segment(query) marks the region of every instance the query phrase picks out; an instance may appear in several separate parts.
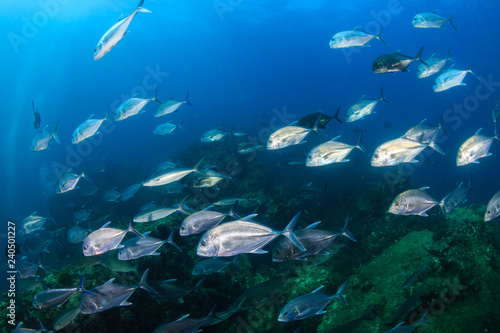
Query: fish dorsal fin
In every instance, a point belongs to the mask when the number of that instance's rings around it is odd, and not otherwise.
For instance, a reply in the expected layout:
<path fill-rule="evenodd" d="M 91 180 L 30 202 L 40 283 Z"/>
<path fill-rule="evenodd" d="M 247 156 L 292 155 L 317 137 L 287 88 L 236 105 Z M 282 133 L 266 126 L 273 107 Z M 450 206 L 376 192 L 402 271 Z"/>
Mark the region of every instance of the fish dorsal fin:
<path fill-rule="evenodd" d="M 475 134 L 475 135 L 479 135 L 482 130 L 482 128 L 481 128 L 477 130 Z"/>
<path fill-rule="evenodd" d="M 116 22 L 118 22 L 124 18 L 124 14 L 121 14 L 117 20 Z"/>
<path fill-rule="evenodd" d="M 427 119 L 426 118 L 422 120 L 419 124 L 423 124 Z"/>
<path fill-rule="evenodd" d="M 190 314 L 187 314 L 183 316 L 175 321 L 176 322 L 182 321 L 183 320 L 187 318 L 187 316 L 188 318 Z"/>
<path fill-rule="evenodd" d="M 255 217 L 259 215 L 257 214 L 251 214 L 249 215 L 244 217 L 240 220 L 245 221 L 254 222 L 253 219 Z"/>
<path fill-rule="evenodd" d="M 111 221 L 109 221 L 103 225 L 100 229 L 105 228 L 106 228 L 110 225 Z"/>
<path fill-rule="evenodd" d="M 209 210 L 214 207 L 213 206 L 213 205 L 210 205 L 206 207 L 202 210 L 205 211 Z"/>
<path fill-rule="evenodd" d="M 103 284 L 112 284 L 115 279 L 116 278 L 112 278 L 105 283 Z"/>
<path fill-rule="evenodd" d="M 177 279 L 169 279 L 161 282 L 165 283 L 172 283 L 177 281 Z"/>
<path fill-rule="evenodd" d="M 293 122 L 286 126 L 296 126 L 298 123 L 298 121 L 295 121 Z"/>
<path fill-rule="evenodd" d="M 341 135 L 339 135 L 335 137 L 330 140 L 331 141 L 335 141 L 341 137 Z"/>
<path fill-rule="evenodd" d="M 427 186 L 419 188 L 419 190 L 424 191 L 428 190 L 430 187 Z"/>
<path fill-rule="evenodd" d="M 318 226 L 321 222 L 322 221 L 318 221 L 318 222 L 313 223 L 303 229 L 312 229 Z"/>
<path fill-rule="evenodd" d="M 355 31 L 362 31 L 362 26 L 357 26 L 352 29 Z"/>
<path fill-rule="evenodd" d="M 324 286 L 321 286 L 319 287 L 310 293 L 316 293 L 320 291 L 320 290 L 324 288 Z"/>
<path fill-rule="evenodd" d="M 435 53 L 431 54 L 432 55 L 428 58 L 430 59 L 435 56 Z"/>
<path fill-rule="evenodd" d="M 91 119 L 94 115 L 95 114 L 91 114 L 87 119 L 87 120 Z"/>

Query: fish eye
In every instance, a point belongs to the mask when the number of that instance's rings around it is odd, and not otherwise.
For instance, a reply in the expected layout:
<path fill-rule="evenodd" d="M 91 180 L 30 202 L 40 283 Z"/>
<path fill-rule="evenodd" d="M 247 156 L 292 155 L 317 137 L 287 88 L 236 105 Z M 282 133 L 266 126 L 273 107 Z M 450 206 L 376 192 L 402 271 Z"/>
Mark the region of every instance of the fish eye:
<path fill-rule="evenodd" d="M 281 255 L 281 250 L 277 250 L 275 253 L 279 255 L 280 253 Z"/>
<path fill-rule="evenodd" d="M 83 247 L 83 250 L 87 250 L 88 248 L 87 244 L 86 246 L 85 244 Z"/>
<path fill-rule="evenodd" d="M 378 158 L 380 156 L 377 154 L 378 153 L 374 154 L 374 158 Z"/>
<path fill-rule="evenodd" d="M 288 315 L 288 312 L 284 312 L 283 315 L 286 316 Z"/>
<path fill-rule="evenodd" d="M 490 215 L 491 213 L 491 211 L 489 209 L 487 212 L 487 215 Z"/>
<path fill-rule="evenodd" d="M 396 208 L 397 207 L 399 206 L 399 202 L 396 201 L 395 204 Z"/>
<path fill-rule="evenodd" d="M 206 245 L 205 241 L 202 241 L 200 245 L 203 247 L 207 246 Z"/>

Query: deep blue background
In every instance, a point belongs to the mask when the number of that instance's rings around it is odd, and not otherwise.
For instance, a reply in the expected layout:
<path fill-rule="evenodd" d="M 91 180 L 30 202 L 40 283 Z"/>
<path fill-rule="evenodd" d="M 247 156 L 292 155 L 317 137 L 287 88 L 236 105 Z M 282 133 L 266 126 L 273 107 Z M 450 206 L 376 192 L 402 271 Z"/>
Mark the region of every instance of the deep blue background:
<path fill-rule="evenodd" d="M 330 183 L 330 191 L 349 189 L 350 179 L 374 173 L 380 180 L 385 172 L 398 169 L 373 169 L 368 162 L 375 147 L 387 140 L 396 138 L 426 117 L 431 124 L 437 124 L 442 113 L 470 96 L 474 97 L 478 81 L 469 74 L 465 79 L 467 87 L 459 87 L 437 94 L 431 89 L 435 77 L 416 79 L 417 64 L 411 64 L 410 72 L 381 75 L 371 73 L 371 64 L 376 57 L 399 50 L 404 54 L 414 57 L 424 45 L 424 60 L 433 53 L 444 58 L 449 48 L 458 68 L 466 69 L 473 61 L 475 73 L 485 78 L 491 75 L 494 81 L 500 82 L 498 18 L 500 2 L 483 0 L 480 5 L 469 1 L 403 1 L 399 2 L 400 13 L 391 15 L 389 22 L 384 22 L 383 36 L 389 47 L 375 39 L 348 59 L 342 50 L 330 50 L 327 44 L 334 33 L 357 26 L 372 27 L 378 25 L 375 14 L 387 11 L 388 1 L 236 1 L 163 1 L 147 0 L 144 6 L 153 14 L 139 13 L 130 24 L 130 33 L 108 54 L 97 62 L 93 61 L 93 50 L 101 36 L 122 14 L 127 15 L 136 7 L 138 1 L 85 1 L 67 0 L 17 48 L 8 40 L 15 35 L 23 37 L 23 30 L 34 17 L 45 17 L 40 4 L 54 1 L 3 0 L 0 4 L 0 62 L 2 77 L 0 125 L 2 162 L 0 166 L 0 220 L 21 219 L 35 211 L 47 215 L 47 202 L 54 189 L 42 179 L 50 172 L 53 161 L 66 164 L 67 150 L 77 148 L 70 143 L 73 130 L 91 114 L 101 118 L 107 111 L 111 114 L 119 101 L 137 91 L 150 68 L 170 73 L 159 86 L 158 99 L 166 100 L 172 97 L 181 101 L 188 91 L 193 107 L 183 106 L 178 113 L 160 118 L 152 118 L 157 105 L 149 105 L 145 113 L 115 124 L 115 129 L 76 166 L 75 172 L 82 172 L 84 162 L 94 165 L 106 156 L 114 166 L 122 165 L 137 171 L 137 176 L 129 184 L 141 181 L 161 162 L 184 150 L 207 130 L 220 127 L 224 130 L 248 131 L 257 136 L 261 128 L 269 127 L 274 108 L 299 117 L 320 110 L 332 115 L 338 106 L 342 107 L 341 115 L 364 94 L 371 98 L 377 98 L 381 84 L 391 104 L 381 102 L 376 109 L 376 114 L 349 125 L 332 124 L 327 132 L 330 138 L 341 133 L 343 142 L 355 143 L 358 137 L 347 130 L 354 128 L 367 128 L 365 143 L 370 156 L 364 156 L 358 151 L 351 156 L 354 162 L 320 168 L 301 167 L 274 180 L 302 185 L 312 180 Z M 439 199 L 473 173 L 474 201 L 485 204 L 500 187 L 499 177 L 500 143 L 495 141 L 491 150 L 493 155 L 478 164 L 457 168 L 455 162 L 457 148 L 481 126 L 487 136 L 493 134 L 492 109 L 498 102 L 500 87 L 496 87 L 491 97 L 480 102 L 478 109 L 455 130 L 444 124 L 450 135 L 441 145 L 447 154 L 443 157 L 433 153 L 430 163 L 418 166 L 410 178 L 415 186 L 431 186 L 430 194 Z M 30 152 L 34 131 L 31 100 L 35 101 L 42 115 L 42 128 L 47 124 L 51 130 L 58 118 L 61 145 L 52 142 L 48 151 Z M 258 155 L 271 174 L 280 158 L 301 156 L 325 139 L 311 135 L 305 145 L 272 152 L 264 151 Z M 446 17 L 453 14 L 457 32 L 447 23 L 444 29 L 414 29 L 410 22 L 416 13 L 434 10 Z M 153 135 L 153 127 L 170 119 L 175 123 L 184 120 L 185 131 L 162 137 Z M 224 13 L 217 12 L 217 4 L 226 4 Z M 148 90 L 143 98 L 152 96 L 154 90 Z"/>

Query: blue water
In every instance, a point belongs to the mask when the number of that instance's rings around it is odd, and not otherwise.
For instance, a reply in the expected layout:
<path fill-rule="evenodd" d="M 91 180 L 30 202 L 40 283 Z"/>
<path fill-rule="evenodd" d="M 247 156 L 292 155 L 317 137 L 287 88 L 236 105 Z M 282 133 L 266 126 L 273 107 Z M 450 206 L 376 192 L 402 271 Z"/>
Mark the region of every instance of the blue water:
<path fill-rule="evenodd" d="M 500 189 L 498 170 L 500 159 L 500 143 L 495 141 L 491 149 L 493 156 L 481 159 L 480 163 L 458 168 L 455 163 L 458 147 L 481 127 L 486 135 L 494 135 L 491 111 L 500 98 L 499 33 L 500 3 L 493 1 L 474 2 L 470 1 L 375 1 L 363 2 L 341 1 L 162 1 L 146 0 L 144 6 L 153 13 L 138 13 L 129 27 L 130 33 L 99 61 L 93 61 L 93 50 L 101 36 L 122 14 L 127 15 L 137 6 L 137 0 L 109 1 L 4 0 L 0 4 L 0 37 L 2 78 L 0 124 L 2 162 L 0 166 L 0 221 L 20 220 L 34 211 L 47 216 L 54 183 L 46 181 L 53 173 L 55 165 L 73 168 L 77 174 L 86 166 L 94 167 L 105 157 L 113 167 L 126 169 L 131 174 L 129 184 L 119 184 L 120 188 L 142 181 L 161 163 L 184 151 L 206 131 L 215 128 L 250 133 L 254 137 L 285 125 L 319 109 L 332 116 L 340 105 L 342 119 L 347 108 L 363 96 L 377 99 L 381 84 L 391 105 L 380 101 L 375 114 L 353 123 L 341 125 L 333 120 L 326 131 L 329 138 L 342 134 L 342 141 L 354 144 L 359 136 L 348 131 L 354 128 L 368 129 L 364 141 L 368 156 L 354 150 L 351 163 L 317 168 L 298 167 L 292 171 L 277 168 L 275 163 L 284 158 L 299 158 L 325 139 L 311 134 L 305 145 L 287 148 L 282 151 L 263 151 L 257 155 L 275 184 L 302 185 L 314 180 L 320 186 L 328 182 L 330 191 L 348 193 L 361 179 L 382 180 L 387 172 L 398 173 L 398 168 L 371 168 L 369 161 L 374 149 L 383 142 L 398 137 L 425 118 L 436 126 L 441 115 L 456 104 L 472 103 L 466 119 L 451 112 L 443 125 L 449 134 L 440 144 L 447 156 L 433 153 L 409 173 L 414 187 L 431 186 L 430 194 L 439 199 L 473 174 L 474 195 L 468 201 L 484 204 Z M 374 74 L 371 70 L 373 59 L 397 50 L 414 57 L 422 45 L 424 60 L 433 53 L 444 58 L 450 49 L 456 68 L 467 69 L 472 61 L 474 73 L 486 80 L 498 82 L 484 98 L 478 98 L 477 92 L 482 83 L 468 73 L 465 86 L 434 94 L 432 87 L 435 76 L 424 79 L 416 78 L 417 63 L 412 64 L 408 73 Z M 118 104 L 136 92 L 145 98 L 151 97 L 157 84 L 159 100 L 183 100 L 188 91 L 193 107 L 183 105 L 179 112 L 160 118 L 153 117 L 157 105 L 149 104 L 145 113 L 111 125 L 98 144 L 71 145 L 72 131 L 92 114 L 99 119 L 107 113 L 112 117 Z M 383 36 L 390 46 L 373 39 L 367 47 L 344 51 L 329 49 L 328 44 L 332 34 L 361 25 L 372 33 L 384 26 Z M 60 145 L 51 141 L 50 150 L 31 152 L 30 145 L 36 131 L 33 127 L 32 99 L 42 115 L 42 125 L 52 130 L 58 118 Z M 452 13 L 457 32 L 448 23 L 441 29 L 416 29 L 410 24 L 414 14 L 433 10 L 448 18 Z M 171 136 L 153 135 L 154 126 L 171 119 L 174 124 L 184 120 L 185 131 L 178 130 Z M 285 110 L 289 116 L 284 123 L 275 115 Z M 48 12 L 42 4 L 53 5 Z"/>

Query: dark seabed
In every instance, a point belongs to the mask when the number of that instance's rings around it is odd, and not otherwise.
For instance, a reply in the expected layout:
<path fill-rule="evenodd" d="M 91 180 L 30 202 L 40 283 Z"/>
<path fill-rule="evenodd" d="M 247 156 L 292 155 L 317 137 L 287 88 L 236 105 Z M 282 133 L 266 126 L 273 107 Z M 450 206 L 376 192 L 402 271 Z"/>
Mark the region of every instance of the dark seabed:
<path fill-rule="evenodd" d="M 186 1 L 146 0 L 138 13 L 138 1 L 3 0 L 0 4 L 1 67 L 3 75 L 0 150 L 3 160 L 0 166 L 0 195 L 1 247 L 5 249 L 2 271 L 2 332 L 12 332 L 19 323 L 37 331 L 41 323 L 48 329 L 70 332 L 153 332 L 158 326 L 178 320 L 191 328 L 156 330 L 167 332 L 297 332 L 386 332 L 404 322 L 395 332 L 500 332 L 500 217 L 485 223 L 485 212 L 495 210 L 492 197 L 500 190 L 500 144 L 495 127 L 500 120 L 499 2 L 493 1 L 311 1 L 299 0 L 265 1 L 236 0 Z M 222 225 L 255 213 L 254 221 L 273 229 L 243 237 L 235 248 L 243 254 L 227 257 L 213 275 L 192 275 L 194 266 L 207 258 L 196 253 L 202 233 L 183 237 L 178 232 L 186 216 L 204 209 L 221 213 Z M 82 249 L 108 220 L 126 247 L 137 235 L 125 232 L 133 216 L 163 207 L 163 215 L 153 221 L 132 224 L 139 233 L 176 244 L 163 244 L 154 254 L 127 261 L 118 259 L 117 248 L 98 255 L 84 256 Z M 421 134 L 407 141 L 421 150 L 414 163 L 377 167 L 371 161 L 383 143 L 400 137 L 424 119 L 429 129 L 442 125 L 428 144 Z M 268 254 L 244 253 L 246 241 L 275 236 L 300 212 L 295 234 L 312 255 L 278 263 L 276 250 L 289 239 L 279 236 L 263 248 Z M 405 72 L 375 74 L 371 66 L 378 57 L 398 52 L 413 60 L 423 46 L 422 59 L 451 57 L 438 74 L 418 79 L 420 61 L 415 59 Z M 279 322 L 278 317 L 285 304 L 324 285 L 320 292 L 332 296 L 348 281 L 343 293 L 347 306 L 338 297 L 320 306 L 307 303 L 312 315 L 302 320 Z M 344 162 L 312 167 L 305 163 L 313 148 L 338 136 L 337 141 L 354 146 Z M 101 58 L 94 60 L 94 49 L 105 32 L 133 12 L 134 16 L 127 29 L 129 33 Z M 405 191 L 424 187 L 431 200 L 420 205 L 413 214 L 388 212 L 396 197 Z M 458 149 L 481 128 L 486 148 L 478 162 L 457 167 Z M 114 284 L 127 285 L 129 294 L 120 299 L 106 294 L 110 309 L 91 312 L 85 300 L 103 294 L 101 286 L 114 277 Z M 376 36 L 364 46 L 334 49 L 328 46 L 334 34 L 354 28 Z M 441 92 L 433 92 L 433 84 L 453 64 L 452 69 L 467 70 L 462 84 Z M 71 298 L 39 308 L 32 305 L 50 289 L 77 288 L 83 275 L 86 294 L 79 289 L 62 292 Z M 265 149 L 282 128 L 297 122 L 296 144 L 279 149 Z M 371 114 L 353 122 L 346 122 L 348 111 L 361 97 L 378 102 Z M 74 130 L 87 119 L 103 120 L 98 133 L 73 145 Z M 416 14 L 434 12 L 447 20 L 441 28 L 418 28 L 411 25 Z M 133 98 L 150 99 L 139 114 L 120 120 L 118 109 Z M 158 176 L 180 168 L 188 170 L 175 183 L 149 187 Z M 49 145 L 33 152 L 33 141 L 50 135 Z M 61 192 L 60 184 L 72 174 L 80 179 Z M 156 126 L 170 122 L 164 135 L 154 133 Z M 441 199 L 451 207 L 445 217 L 438 203 Z M 316 119 L 318 110 L 330 120 L 326 126 Z M 309 242 L 303 235 L 319 234 L 326 238 Z M 175 112 L 155 117 L 169 103 Z M 6 279 L 12 270 L 19 271 L 13 284 Z M 130 185 L 138 185 L 128 198 L 125 191 Z M 31 103 L 41 116 L 37 125 Z M 430 147 L 435 143 L 444 151 L 445 156 Z M 427 217 L 415 215 L 431 206 Z M 303 229 L 316 221 L 323 221 L 315 228 Z M 226 215 L 237 198 L 232 217 Z M 144 290 L 145 282 L 159 294 Z M 107 233 L 103 238 L 108 243 L 114 236 Z M 186 211 L 164 211 L 177 206 Z M 16 237 L 8 231 L 15 223 Z M 387 103 L 379 99 L 381 87 Z M 148 268 L 147 281 L 139 281 Z M 15 311 L 7 307 L 15 301 Z"/>

